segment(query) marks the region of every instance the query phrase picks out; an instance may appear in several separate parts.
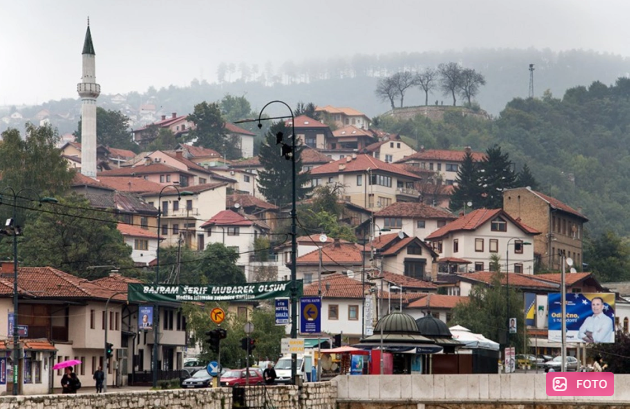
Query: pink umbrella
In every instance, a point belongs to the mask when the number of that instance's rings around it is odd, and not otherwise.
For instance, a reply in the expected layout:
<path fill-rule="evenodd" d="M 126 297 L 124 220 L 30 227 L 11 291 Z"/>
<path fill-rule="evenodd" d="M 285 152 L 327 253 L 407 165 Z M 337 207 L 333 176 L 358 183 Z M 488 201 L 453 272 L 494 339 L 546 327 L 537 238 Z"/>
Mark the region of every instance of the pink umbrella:
<path fill-rule="evenodd" d="M 58 363 L 53 366 L 53 370 L 62 369 L 68 367 L 70 367 L 81 364 L 83 362 L 79 360 L 66 360 L 68 361 L 63 361 Z"/>

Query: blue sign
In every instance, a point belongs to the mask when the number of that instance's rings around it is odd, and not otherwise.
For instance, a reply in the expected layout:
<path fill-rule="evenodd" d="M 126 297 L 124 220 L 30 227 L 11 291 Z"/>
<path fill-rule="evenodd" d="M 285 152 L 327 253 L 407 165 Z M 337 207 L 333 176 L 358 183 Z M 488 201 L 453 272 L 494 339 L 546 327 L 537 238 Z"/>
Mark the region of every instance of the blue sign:
<path fill-rule="evenodd" d="M 566 341 L 581 343 L 615 343 L 615 293 L 566 293 Z M 549 312 L 548 321 L 548 342 L 562 342 L 562 306 L 560 293 L 548 293 Z"/>
<path fill-rule="evenodd" d="M 217 376 L 217 375 L 219 372 L 219 366 L 217 362 L 215 361 L 213 361 L 208 364 L 206 369 L 207 369 L 208 374 L 212 376 Z"/>
<path fill-rule="evenodd" d="M 138 316 L 138 330 L 151 330 L 153 327 L 153 306 L 140 306 Z"/>
<path fill-rule="evenodd" d="M 304 297 L 300 299 L 300 323 L 301 333 L 321 333 L 321 297 Z"/>
<path fill-rule="evenodd" d="M 8 312 L 8 333 L 9 337 L 13 337 L 14 325 L 14 313 L 10 312 L 9 314 Z M 28 336 L 28 326 L 26 325 L 18 325 L 18 335 L 23 338 L 29 337 Z"/>
<path fill-rule="evenodd" d="M 286 325 L 290 323 L 289 310 L 289 298 L 275 298 L 275 321 L 276 325 Z"/>

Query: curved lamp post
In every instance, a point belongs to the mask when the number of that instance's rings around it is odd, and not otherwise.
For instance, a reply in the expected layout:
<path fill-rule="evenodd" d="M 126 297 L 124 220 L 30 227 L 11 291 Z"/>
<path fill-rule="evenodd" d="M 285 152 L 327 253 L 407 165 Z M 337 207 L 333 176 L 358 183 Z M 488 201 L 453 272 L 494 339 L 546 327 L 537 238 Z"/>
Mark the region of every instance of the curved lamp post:
<path fill-rule="evenodd" d="M 160 263 L 159 259 L 160 255 L 160 242 L 162 205 L 161 200 L 163 192 L 168 188 L 174 188 L 177 192 L 177 200 L 179 201 L 182 196 L 191 196 L 195 194 L 188 191 L 180 191 L 177 185 L 171 184 L 163 187 L 158 194 L 157 234 L 156 265 L 156 271 L 154 283 L 157 287 L 159 283 L 159 269 Z M 158 366 L 159 334 L 159 305 L 156 301 L 154 305 L 154 339 L 152 359 L 152 370 L 153 368 L 152 386 L 157 388 L 158 378 Z"/>
<path fill-rule="evenodd" d="M 109 303 L 114 296 L 123 294 L 127 294 L 127 290 L 123 291 L 119 291 L 114 293 L 110 296 L 106 302 L 105 309 L 105 317 L 104 324 L 105 328 L 104 335 L 104 341 L 103 362 L 104 368 L 102 368 L 104 376 L 103 383 L 103 392 L 107 392 L 107 376 L 108 370 L 107 355 L 108 333 L 108 307 Z"/>
<path fill-rule="evenodd" d="M 524 241 L 520 238 L 516 237 L 513 237 L 508 240 L 506 247 L 506 304 L 507 318 L 506 316 L 507 324 L 506 343 L 506 347 L 509 347 L 510 343 L 510 327 L 509 322 L 510 318 L 509 285 L 509 246 L 512 244 L 516 244 L 516 240 L 520 240 L 522 246 L 529 245 L 532 243 Z M 515 240 L 513 243 L 512 240 Z"/>
<path fill-rule="evenodd" d="M 13 340 L 14 344 L 13 349 L 13 395 L 19 395 L 19 389 L 18 384 L 19 340 L 18 317 L 18 259 L 17 236 L 21 234 L 20 227 L 16 225 L 17 213 L 17 199 L 20 193 L 33 190 L 29 188 L 25 188 L 16 192 L 12 187 L 7 186 L 0 190 L 0 205 L 5 191 L 9 191 L 12 198 L 12 205 L 13 209 L 12 218 L 7 220 L 5 226 L 4 234 L 13 236 L 13 269 L 14 275 L 13 298 L 13 306 L 14 310 L 13 319 Z M 39 204 L 46 203 L 58 203 L 57 199 L 50 197 L 41 197 L 33 191 L 38 197 Z"/>

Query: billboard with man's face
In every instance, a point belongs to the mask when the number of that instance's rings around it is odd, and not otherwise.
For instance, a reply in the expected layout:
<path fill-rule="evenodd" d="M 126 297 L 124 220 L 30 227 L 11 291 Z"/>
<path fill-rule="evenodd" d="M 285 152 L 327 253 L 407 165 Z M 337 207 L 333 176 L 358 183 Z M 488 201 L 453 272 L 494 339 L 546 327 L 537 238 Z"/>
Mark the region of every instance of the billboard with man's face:
<path fill-rule="evenodd" d="M 151 330 L 153 326 L 153 306 L 140 306 L 139 309 L 138 322 L 138 326 L 139 330 Z"/>
<path fill-rule="evenodd" d="M 615 343 L 615 295 L 611 293 L 567 293 L 566 298 L 566 341 L 570 343 Z M 561 342 L 562 310 L 561 293 L 549 293 L 548 298 L 549 311 L 548 320 L 548 341 L 553 342 Z"/>

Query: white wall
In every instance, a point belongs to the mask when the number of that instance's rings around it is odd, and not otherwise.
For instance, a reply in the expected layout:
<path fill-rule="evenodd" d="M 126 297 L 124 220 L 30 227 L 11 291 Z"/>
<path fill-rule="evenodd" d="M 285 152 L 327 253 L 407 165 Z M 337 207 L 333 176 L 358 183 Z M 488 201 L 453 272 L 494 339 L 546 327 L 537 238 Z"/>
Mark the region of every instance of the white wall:
<path fill-rule="evenodd" d="M 360 336 L 362 333 L 362 310 L 361 312 L 362 303 L 362 299 L 336 299 L 326 298 L 325 294 L 326 290 L 322 289 L 324 296 L 322 301 L 321 320 L 322 332 L 333 334 L 338 334 L 342 332 L 345 335 L 356 335 Z M 338 305 L 339 315 L 339 320 L 329 320 L 329 305 Z M 354 305 L 358 306 L 358 313 L 357 320 L 348 320 L 349 305 Z"/>
<path fill-rule="evenodd" d="M 137 237 L 125 235 L 124 238 L 124 242 L 132 248 L 132 252 L 131 257 L 135 263 L 142 263 L 144 264 L 148 263 L 156 258 L 157 250 L 157 238 L 153 239 L 144 237 Z M 148 250 L 137 250 L 135 247 L 135 239 L 148 240 Z"/>

